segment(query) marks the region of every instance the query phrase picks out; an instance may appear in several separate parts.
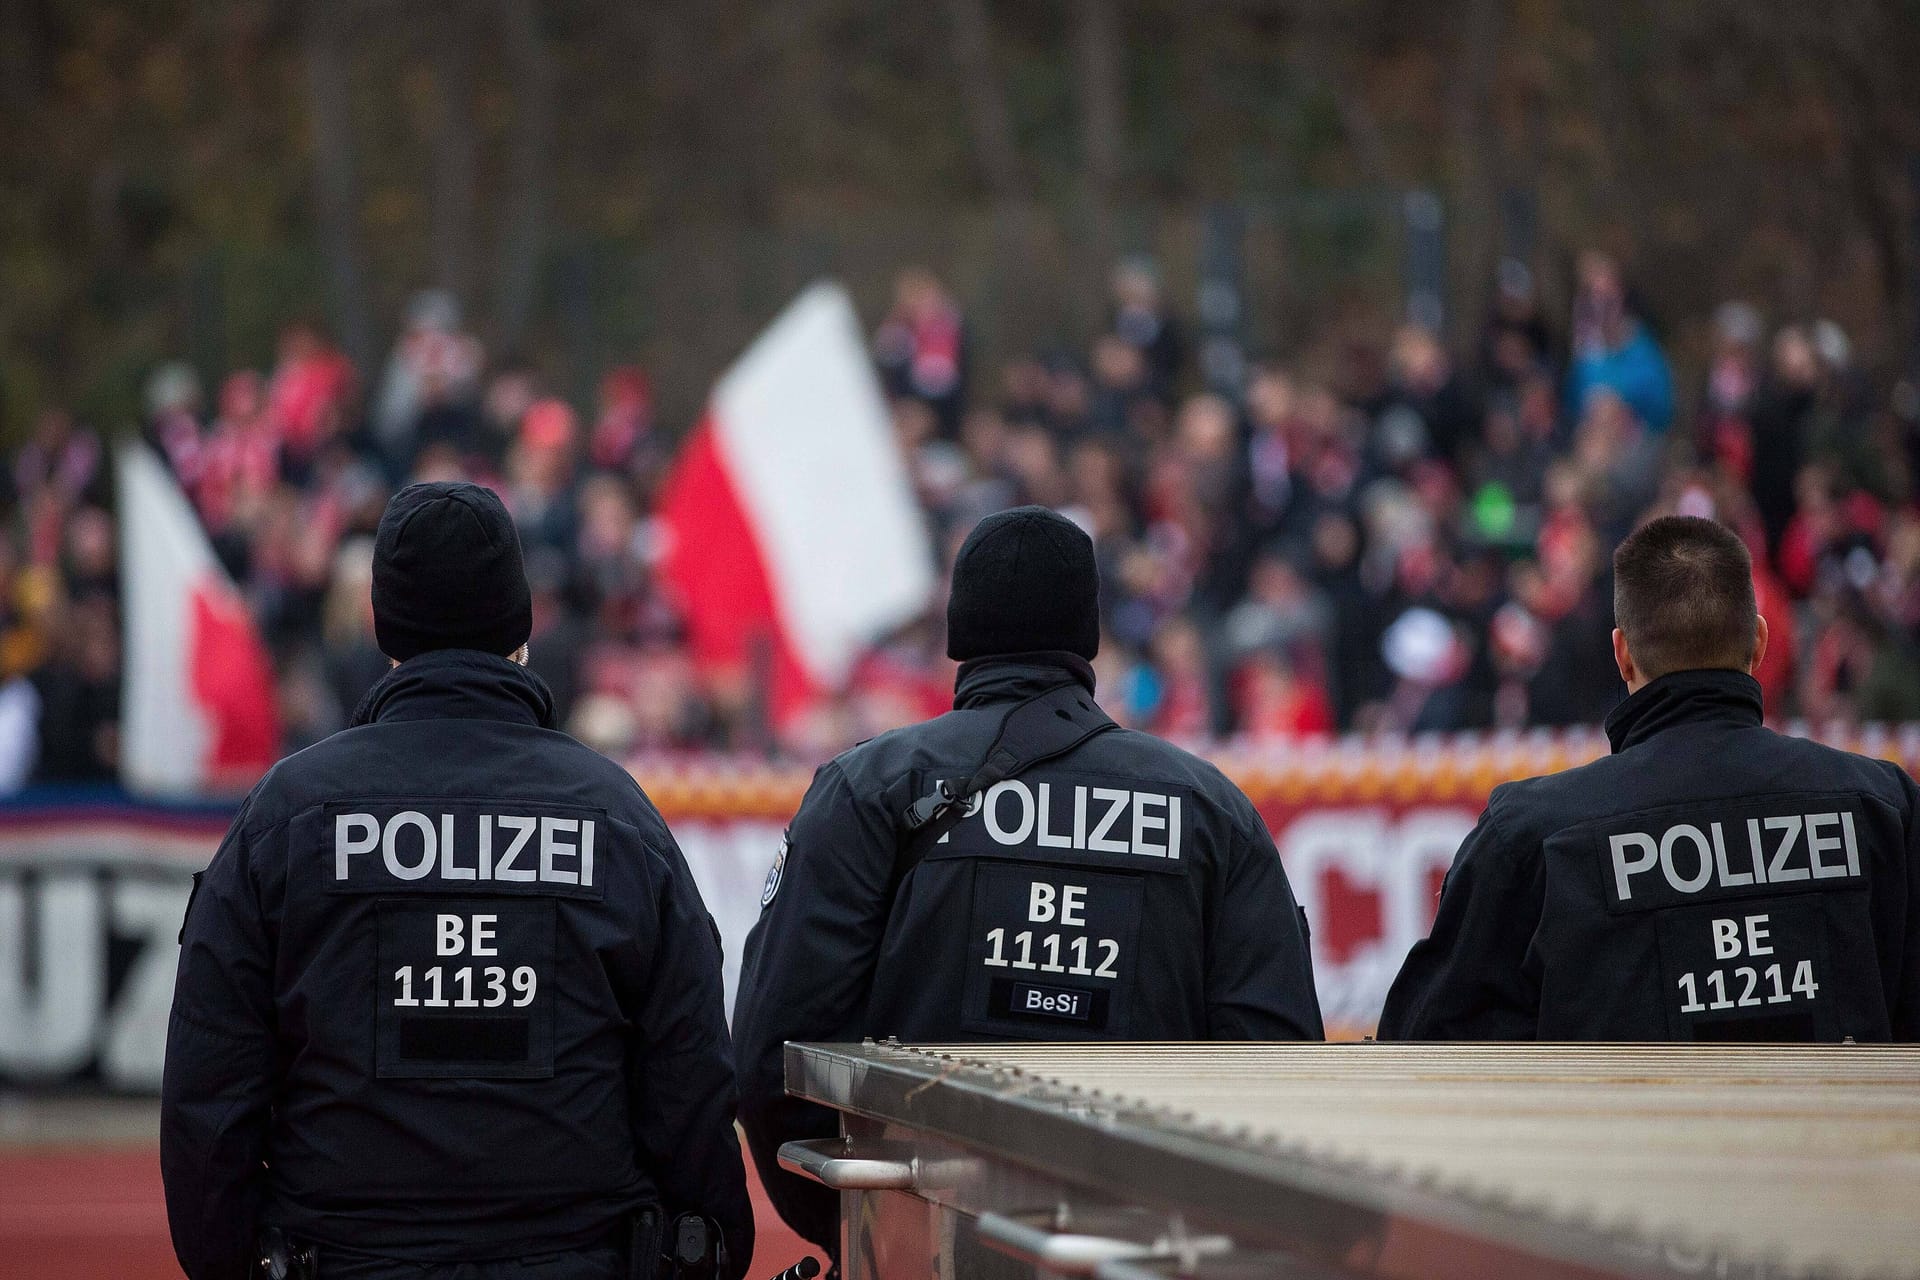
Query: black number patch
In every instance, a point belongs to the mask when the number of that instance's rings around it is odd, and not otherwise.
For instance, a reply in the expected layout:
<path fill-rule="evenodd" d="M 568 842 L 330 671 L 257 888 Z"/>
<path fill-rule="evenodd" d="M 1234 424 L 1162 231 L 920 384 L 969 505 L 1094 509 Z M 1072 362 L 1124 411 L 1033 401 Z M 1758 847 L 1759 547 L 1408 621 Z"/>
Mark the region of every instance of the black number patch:
<path fill-rule="evenodd" d="M 527 898 L 461 899 L 384 900 L 378 904 L 378 948 L 375 995 L 376 1075 L 383 1078 L 544 1078 L 553 1075 L 555 903 Z"/>
<path fill-rule="evenodd" d="M 1127 996 L 1135 966 L 1144 888 L 1138 876 L 1020 863 L 984 861 L 976 864 L 968 951 L 967 1026 L 976 1032 L 1036 1038 L 1076 1038 L 1091 1034 L 1126 1035 Z"/>
<path fill-rule="evenodd" d="M 1669 1034 L 1680 1040 L 1796 1041 L 1837 1039 L 1835 996 L 1822 990 L 1830 975 L 1819 899 L 1801 898 L 1749 900 L 1660 912 L 1659 947 Z"/>

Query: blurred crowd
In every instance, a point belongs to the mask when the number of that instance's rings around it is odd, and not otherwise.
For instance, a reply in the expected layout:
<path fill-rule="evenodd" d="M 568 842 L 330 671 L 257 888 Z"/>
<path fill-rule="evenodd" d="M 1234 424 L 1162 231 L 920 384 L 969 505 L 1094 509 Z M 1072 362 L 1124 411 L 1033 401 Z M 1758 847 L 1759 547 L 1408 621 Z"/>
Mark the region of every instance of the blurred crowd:
<path fill-rule="evenodd" d="M 1095 534 L 1104 569 L 1103 696 L 1120 719 L 1178 737 L 1460 730 L 1597 723 L 1624 693 L 1611 659 L 1610 549 L 1644 518 L 1674 512 L 1715 517 L 1738 531 L 1754 553 L 1757 595 L 1776 638 L 1759 674 L 1775 719 L 1896 720 L 1920 717 L 1920 506 L 1920 401 L 1910 383 L 1880 386 L 1855 365 L 1846 334 L 1829 320 L 1768 322 L 1752 305 L 1730 300 L 1710 319 L 1711 349 L 1696 377 L 1680 381 L 1617 261 L 1596 251 L 1580 257 L 1565 319 L 1547 315 L 1528 269 L 1502 263 L 1484 332 L 1462 353 L 1418 325 L 1331 341 L 1312 353 L 1257 358 L 1232 394 L 1189 394 L 1188 342 L 1149 261 L 1125 261 L 1112 273 L 1111 323 L 1086 352 L 1041 353 L 999 369 L 997 383 L 969 384 L 963 315 L 929 274 L 907 273 L 877 347 L 924 504 L 950 553 L 978 515 L 1011 501 L 1039 501 L 1071 513 Z"/>
<path fill-rule="evenodd" d="M 1738 531 L 1754 552 L 1759 598 L 1775 638 L 1760 675 L 1775 719 L 1920 719 L 1920 395 L 1865 375 L 1836 324 L 1767 317 L 1740 301 L 1718 309 L 1705 365 L 1680 378 L 1617 261 L 1595 252 L 1579 259 L 1566 311 L 1549 315 L 1525 266 L 1502 264 L 1484 331 L 1452 346 L 1416 325 L 1327 340 L 1306 353 L 1255 355 L 1230 393 L 1200 390 L 1189 333 L 1148 260 L 1125 260 L 1112 272 L 1109 322 L 1086 348 L 1036 352 L 982 371 L 963 307 L 930 271 L 903 272 L 873 350 L 934 543 L 949 560 L 975 519 L 1006 505 L 1035 501 L 1064 511 L 1094 534 L 1103 568 L 1102 702 L 1121 721 L 1182 739 L 1465 730 L 1597 723 L 1622 693 L 1610 655 L 1610 548 L 1641 519 L 1665 511 L 1714 516 Z M 946 705 L 952 682 L 939 609 L 876 644 L 847 692 L 780 726 L 737 676 L 697 671 L 657 566 L 662 539 L 651 514 L 675 453 L 639 367 L 607 370 L 591 406 L 569 405 L 523 360 L 489 357 L 445 294 L 417 297 L 384 368 L 359 371 L 312 325 L 286 327 L 272 369 L 234 371 L 209 390 L 186 364 L 163 365 L 148 382 L 145 439 L 166 460 L 256 614 L 276 661 L 287 750 L 337 731 L 386 664 L 373 640 L 369 595 L 372 532 L 389 492 L 411 479 L 473 478 L 500 490 L 520 525 L 535 601 L 532 659 L 573 733 L 615 755 L 705 747 L 815 757 Z M 97 431 L 50 411 L 7 461 L 0 590 L 0 780 L 110 781 L 115 773 L 120 637 L 108 450 Z"/>

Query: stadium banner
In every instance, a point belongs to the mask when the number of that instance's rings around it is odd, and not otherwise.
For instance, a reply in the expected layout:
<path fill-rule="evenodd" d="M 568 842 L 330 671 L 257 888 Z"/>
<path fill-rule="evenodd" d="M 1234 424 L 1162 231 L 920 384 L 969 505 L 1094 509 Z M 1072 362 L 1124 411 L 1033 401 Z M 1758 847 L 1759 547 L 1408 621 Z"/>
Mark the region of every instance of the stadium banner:
<path fill-rule="evenodd" d="M 194 873 L 212 858 L 234 809 L 232 804 L 171 804 L 71 791 L 26 794 L 0 802 L 0 1087 L 83 1086 L 151 1093 L 159 1086 L 180 929 Z M 1249 794 L 1268 825 L 1311 926 L 1316 978 L 1329 1034 L 1352 1038 L 1369 1033 L 1404 954 L 1429 929 L 1443 875 L 1494 785 L 1583 763 L 1607 749 L 1597 733 L 1496 736 L 1384 742 L 1343 741 L 1292 747 L 1217 746 L 1208 753 Z M 633 770 L 667 817 L 724 939 L 729 1006 L 745 937 L 758 915 L 761 891 L 783 828 L 810 782 L 811 770 L 747 760 L 678 756 L 636 761 Z M 1920 725 L 1826 736 L 1827 740 L 1914 768 L 1920 764 Z"/>

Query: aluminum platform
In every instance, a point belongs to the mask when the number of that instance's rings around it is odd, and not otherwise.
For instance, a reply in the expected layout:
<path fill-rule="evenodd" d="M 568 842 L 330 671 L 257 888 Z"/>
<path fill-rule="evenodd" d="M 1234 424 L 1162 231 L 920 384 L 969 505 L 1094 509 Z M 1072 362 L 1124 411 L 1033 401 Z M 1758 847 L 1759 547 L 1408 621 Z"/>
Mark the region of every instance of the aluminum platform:
<path fill-rule="evenodd" d="M 988 1255 L 1017 1259 L 1028 1274 L 1407 1277 L 1920 1276 L 1920 1048 L 1870 1046 L 1366 1045 L 1153 1045 L 787 1046 L 788 1091 L 844 1112 L 846 1141 L 794 1151 L 791 1165 L 847 1189 L 846 1276 L 986 1275 Z"/>

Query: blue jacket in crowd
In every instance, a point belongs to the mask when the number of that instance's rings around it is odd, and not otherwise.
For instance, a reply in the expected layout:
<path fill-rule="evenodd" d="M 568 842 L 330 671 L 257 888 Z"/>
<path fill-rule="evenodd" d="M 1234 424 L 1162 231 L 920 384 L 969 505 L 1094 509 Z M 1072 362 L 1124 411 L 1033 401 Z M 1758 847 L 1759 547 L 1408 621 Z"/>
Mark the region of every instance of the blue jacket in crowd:
<path fill-rule="evenodd" d="M 1663 352 L 1643 325 L 1635 322 L 1630 336 L 1622 346 L 1575 353 L 1567 378 L 1566 403 L 1569 419 L 1579 421 L 1591 392 L 1602 387 L 1614 391 L 1634 412 L 1651 433 L 1664 434 L 1670 429 L 1675 412 L 1672 373 Z"/>

